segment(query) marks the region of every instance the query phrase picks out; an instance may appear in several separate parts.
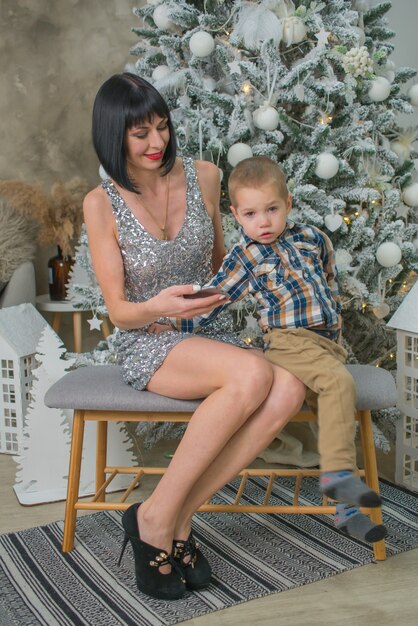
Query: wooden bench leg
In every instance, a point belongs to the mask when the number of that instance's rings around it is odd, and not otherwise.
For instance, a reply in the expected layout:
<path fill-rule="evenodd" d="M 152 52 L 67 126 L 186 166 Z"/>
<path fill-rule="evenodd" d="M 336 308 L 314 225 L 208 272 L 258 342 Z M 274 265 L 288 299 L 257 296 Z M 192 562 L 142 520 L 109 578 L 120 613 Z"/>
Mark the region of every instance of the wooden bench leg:
<path fill-rule="evenodd" d="M 53 330 L 58 334 L 59 332 L 61 320 L 61 313 L 57 311 L 53 313 L 52 326 Z"/>
<path fill-rule="evenodd" d="M 70 458 L 67 495 L 64 526 L 64 534 L 62 548 L 62 552 L 70 552 L 74 547 L 74 541 L 77 512 L 75 506 L 78 499 L 81 467 L 83 439 L 84 433 L 84 412 L 77 410 L 74 412 Z"/>
<path fill-rule="evenodd" d="M 366 483 L 377 493 L 379 493 L 379 484 L 375 448 L 373 436 L 371 415 L 370 411 L 360 411 L 360 432 L 365 470 Z M 373 543 L 374 555 L 377 560 L 386 560 L 386 549 L 384 540 Z M 376 524 L 382 524 L 383 522 L 381 506 L 378 508 L 369 509 L 369 514 L 372 521 Z"/>
<path fill-rule="evenodd" d="M 96 494 L 99 491 L 106 479 L 105 470 L 107 459 L 107 445 L 108 421 L 98 421 L 97 424 L 96 457 Z M 104 489 L 96 499 L 99 502 L 104 502 L 106 497 L 106 493 Z"/>
<path fill-rule="evenodd" d="M 99 315 L 99 319 L 101 319 L 103 323 L 102 323 L 101 327 L 103 338 L 106 339 L 111 333 L 110 326 L 108 320 L 108 318 L 104 315 Z"/>
<path fill-rule="evenodd" d="M 73 328 L 74 348 L 74 352 L 78 353 L 82 353 L 82 315 L 81 311 L 73 311 Z"/>

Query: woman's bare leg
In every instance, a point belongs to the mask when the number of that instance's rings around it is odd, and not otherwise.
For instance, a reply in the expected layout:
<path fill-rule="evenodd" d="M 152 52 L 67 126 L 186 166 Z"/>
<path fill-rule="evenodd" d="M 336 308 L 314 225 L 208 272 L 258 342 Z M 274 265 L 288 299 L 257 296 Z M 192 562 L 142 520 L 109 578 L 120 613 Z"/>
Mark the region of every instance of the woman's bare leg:
<path fill-rule="evenodd" d="M 159 370 L 155 373 L 148 386 L 149 390 L 165 395 L 178 398 L 205 398 L 192 417 L 166 472 L 151 495 L 138 510 L 138 518 L 141 540 L 170 552 L 177 519 L 192 488 L 219 454 L 231 438 L 266 399 L 273 381 L 272 365 L 253 351 L 248 351 L 223 343 L 202 338 L 194 337 L 180 343 L 172 350 Z"/>
<path fill-rule="evenodd" d="M 191 519 L 197 509 L 220 488 L 236 476 L 240 471 L 254 460 L 258 453 L 265 449 L 273 439 L 282 429 L 293 415 L 298 412 L 303 403 L 305 394 L 305 386 L 291 374 L 285 370 L 272 364 L 274 375 L 273 385 L 267 398 L 259 408 L 232 437 L 206 471 L 197 481 L 192 488 L 177 519 L 175 534 L 175 539 L 186 539 L 190 533 Z"/>

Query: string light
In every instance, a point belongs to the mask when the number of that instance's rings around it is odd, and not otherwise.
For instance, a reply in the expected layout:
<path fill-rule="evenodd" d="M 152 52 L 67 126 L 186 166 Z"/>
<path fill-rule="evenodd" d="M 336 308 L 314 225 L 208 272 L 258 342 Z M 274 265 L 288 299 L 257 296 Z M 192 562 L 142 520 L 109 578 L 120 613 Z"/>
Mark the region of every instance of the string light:
<path fill-rule="evenodd" d="M 241 88 L 242 92 L 246 95 L 248 95 L 250 94 L 252 90 L 252 86 L 250 82 L 249 81 L 245 81 L 242 85 Z"/>
<path fill-rule="evenodd" d="M 351 220 L 349 216 L 344 216 L 344 218 L 343 218 L 346 224 L 349 224 L 347 225 L 351 224 Z"/>
<path fill-rule="evenodd" d="M 252 343 L 252 339 L 251 337 L 247 337 L 243 339 L 244 343 L 248 345 L 251 345 Z"/>
<path fill-rule="evenodd" d="M 333 117 L 327 113 L 325 112 L 321 112 L 321 114 L 319 118 L 319 123 L 322 125 L 326 125 L 332 121 Z"/>

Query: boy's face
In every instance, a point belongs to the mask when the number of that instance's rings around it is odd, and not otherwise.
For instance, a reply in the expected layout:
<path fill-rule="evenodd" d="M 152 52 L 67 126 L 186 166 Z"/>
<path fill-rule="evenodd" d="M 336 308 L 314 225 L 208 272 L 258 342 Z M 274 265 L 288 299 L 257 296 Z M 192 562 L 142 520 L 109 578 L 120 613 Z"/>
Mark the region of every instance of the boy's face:
<path fill-rule="evenodd" d="M 235 191 L 235 206 L 231 206 L 231 210 L 238 222 L 242 227 L 247 236 L 256 241 L 263 244 L 268 244 L 273 242 L 281 235 L 285 228 L 286 224 L 287 216 L 291 209 L 291 193 L 286 199 L 279 191 L 278 186 L 274 183 L 268 183 L 257 189 L 243 187 Z"/>

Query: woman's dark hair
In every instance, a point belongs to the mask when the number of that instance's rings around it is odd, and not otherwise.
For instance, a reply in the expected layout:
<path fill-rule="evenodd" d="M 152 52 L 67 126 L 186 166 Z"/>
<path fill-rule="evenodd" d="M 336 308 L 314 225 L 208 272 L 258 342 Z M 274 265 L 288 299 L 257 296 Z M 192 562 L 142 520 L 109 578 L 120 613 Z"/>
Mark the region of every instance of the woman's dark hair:
<path fill-rule="evenodd" d="M 145 121 L 151 123 L 154 115 L 167 119 L 170 138 L 162 160 L 163 175 L 167 174 L 174 166 L 176 155 L 176 142 L 175 133 L 167 104 L 161 95 L 152 85 L 142 78 L 131 73 L 113 74 L 100 88 L 96 96 L 93 109 L 92 126 L 93 145 L 100 162 L 108 175 L 122 187 L 135 193 L 139 192 L 128 174 L 126 160 L 126 147 L 125 142 L 126 130 Z"/>

